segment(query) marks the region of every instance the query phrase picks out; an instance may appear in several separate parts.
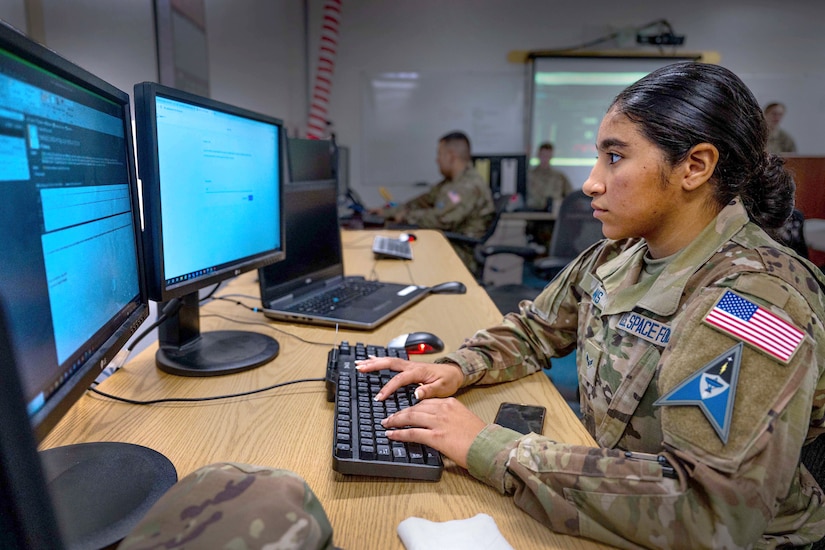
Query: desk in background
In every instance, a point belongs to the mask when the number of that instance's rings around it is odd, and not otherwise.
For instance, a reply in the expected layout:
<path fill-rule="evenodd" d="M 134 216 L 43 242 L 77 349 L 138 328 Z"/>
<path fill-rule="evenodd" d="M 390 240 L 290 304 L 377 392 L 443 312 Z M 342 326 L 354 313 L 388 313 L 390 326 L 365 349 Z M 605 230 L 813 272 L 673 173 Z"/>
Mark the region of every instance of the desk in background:
<path fill-rule="evenodd" d="M 513 548 L 604 548 L 586 540 L 557 535 L 517 508 L 512 499 L 479 482 L 448 460 L 441 480 L 437 483 L 366 477 L 345 477 L 331 470 L 333 404 L 326 401 L 323 381 L 311 381 L 231 400 L 135 406 L 88 394 L 81 399 L 43 442 L 42 448 L 89 441 L 125 441 L 150 447 L 168 456 L 181 478 L 205 464 L 224 461 L 242 462 L 289 469 L 304 477 L 323 505 L 333 526 L 335 545 L 348 550 L 403 548 L 395 529 L 402 520 L 413 515 L 438 522 L 471 517 L 481 512 L 491 515 Z M 461 280 L 469 288 L 466 295 L 432 295 L 371 333 L 274 322 L 229 301 L 215 300 L 201 307 L 201 329 L 208 330 L 243 327 L 275 336 L 281 344 L 280 355 L 272 362 L 251 371 L 219 377 L 190 378 L 167 375 L 154 366 L 155 343 L 145 349 L 99 386 L 102 391 L 138 400 L 177 397 L 201 397 L 241 392 L 295 379 L 324 377 L 328 349 L 341 340 L 384 345 L 397 334 L 419 330 L 433 331 L 443 339 L 447 350 L 456 349 L 474 330 L 500 322 L 500 315 L 484 290 L 477 285 L 439 231 L 418 230 L 414 261 L 374 260 L 370 246 L 376 232 L 343 231 L 346 273 L 429 286 L 449 280 Z M 549 411 L 544 433 L 559 441 L 591 445 L 595 444 L 546 376 L 538 373 L 524 379 L 491 387 L 474 388 L 458 398 L 484 420 L 492 422 L 500 401 L 546 404 Z M 216 293 L 258 308 L 256 272 L 240 275 Z"/>
<path fill-rule="evenodd" d="M 486 244 L 493 245 L 527 246 L 527 241 L 526 233 L 527 223 L 531 221 L 555 221 L 557 217 L 557 211 L 562 201 L 555 201 L 556 205 L 553 211 L 507 211 L 502 214 L 495 231 Z M 507 254 L 502 254 L 487 258 L 483 278 L 485 284 L 495 286 L 509 284 L 521 284 L 523 280 L 523 272 L 524 260 L 518 256 Z"/>

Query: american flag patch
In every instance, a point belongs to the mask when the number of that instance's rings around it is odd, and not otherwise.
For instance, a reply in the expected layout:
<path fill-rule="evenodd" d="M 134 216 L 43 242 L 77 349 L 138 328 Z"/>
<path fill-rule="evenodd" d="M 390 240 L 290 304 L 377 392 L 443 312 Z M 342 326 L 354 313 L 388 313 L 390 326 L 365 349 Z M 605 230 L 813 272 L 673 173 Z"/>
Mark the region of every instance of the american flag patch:
<path fill-rule="evenodd" d="M 450 200 L 453 204 L 457 204 L 461 202 L 461 197 L 457 192 L 453 191 L 448 191 L 448 196 Z"/>
<path fill-rule="evenodd" d="M 705 318 L 705 322 L 744 341 L 754 347 L 785 363 L 789 361 L 799 347 L 806 334 L 793 325 L 756 304 L 730 291 L 726 291 L 714 307 Z"/>

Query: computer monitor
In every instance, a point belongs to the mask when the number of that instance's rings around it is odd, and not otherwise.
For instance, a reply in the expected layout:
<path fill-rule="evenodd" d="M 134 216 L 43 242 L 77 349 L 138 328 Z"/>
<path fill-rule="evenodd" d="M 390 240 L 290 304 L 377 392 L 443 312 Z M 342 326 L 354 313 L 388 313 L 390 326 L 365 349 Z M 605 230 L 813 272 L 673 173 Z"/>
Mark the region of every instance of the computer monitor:
<path fill-rule="evenodd" d="M 509 195 L 518 193 L 524 199 L 526 194 L 527 158 L 526 154 L 488 154 L 486 155 L 473 155 L 472 160 L 475 168 L 489 184 L 494 195 L 504 194 Z"/>
<path fill-rule="evenodd" d="M 159 326 L 156 365 L 166 373 L 188 376 L 207 376 L 233 373 L 263 365 L 278 356 L 279 343 L 269 335 L 243 330 L 200 331 L 200 290 L 241 274 L 282 260 L 285 256 L 282 186 L 285 175 L 283 124 L 279 119 L 152 82 L 143 82 L 134 86 L 135 118 L 139 175 L 141 179 L 149 298 L 160 303 L 158 311 L 170 310 L 169 318 Z"/>
<path fill-rule="evenodd" d="M 322 140 L 290 137 L 287 141 L 290 182 L 298 182 L 328 180 L 334 177 L 335 144 L 330 140 Z"/>
<path fill-rule="evenodd" d="M 334 171 L 333 175 L 337 183 L 337 191 L 339 202 L 339 206 L 345 206 L 350 199 L 350 193 L 351 191 L 349 182 L 350 168 L 350 150 L 348 146 L 341 145 L 337 145 L 336 149 L 336 153 L 334 161 Z"/>
<path fill-rule="evenodd" d="M 49 509 L 31 515 L 32 502 L 42 502 L 45 484 L 65 543 L 110 544 L 123 537 L 155 500 L 177 479 L 174 467 L 163 455 L 145 447 L 125 443 L 95 442 L 48 449 L 37 454 L 34 446 L 62 419 L 148 316 L 148 300 L 145 285 L 128 95 L 29 39 L 11 27 L 0 23 L 0 236 L 0 316 L 0 401 L 2 408 L 0 427 L 0 489 L 4 520 L 1 535 L 20 539 L 22 547 L 29 547 L 32 522 L 49 523 Z M 135 471 L 146 456 L 162 464 L 143 477 Z M 50 545 L 60 547 L 59 538 Z"/>

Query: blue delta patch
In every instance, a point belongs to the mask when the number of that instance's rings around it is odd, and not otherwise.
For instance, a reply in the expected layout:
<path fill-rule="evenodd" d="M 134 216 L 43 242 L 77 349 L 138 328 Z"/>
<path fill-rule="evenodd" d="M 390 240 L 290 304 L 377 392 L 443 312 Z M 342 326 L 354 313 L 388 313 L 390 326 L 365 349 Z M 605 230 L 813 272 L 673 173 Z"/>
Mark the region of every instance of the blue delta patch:
<path fill-rule="evenodd" d="M 743 343 L 740 342 L 710 362 L 656 401 L 654 405 L 658 406 L 669 405 L 694 405 L 701 409 L 722 441 L 726 445 L 729 435 L 736 389 L 740 368 Z"/>

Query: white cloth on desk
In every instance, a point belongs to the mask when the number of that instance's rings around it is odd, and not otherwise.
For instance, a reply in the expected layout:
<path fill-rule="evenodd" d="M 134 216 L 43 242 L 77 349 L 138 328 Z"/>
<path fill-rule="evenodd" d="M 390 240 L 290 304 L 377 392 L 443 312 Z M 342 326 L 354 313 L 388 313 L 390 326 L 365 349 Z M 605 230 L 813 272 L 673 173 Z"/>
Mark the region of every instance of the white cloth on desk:
<path fill-rule="evenodd" d="M 480 513 L 473 517 L 443 522 L 436 522 L 416 517 L 410 517 L 404 520 L 398 525 L 397 532 L 407 550 L 428 550 L 432 549 L 469 550 L 513 550 L 512 546 L 508 543 L 499 530 L 493 518 L 486 514 Z"/>

